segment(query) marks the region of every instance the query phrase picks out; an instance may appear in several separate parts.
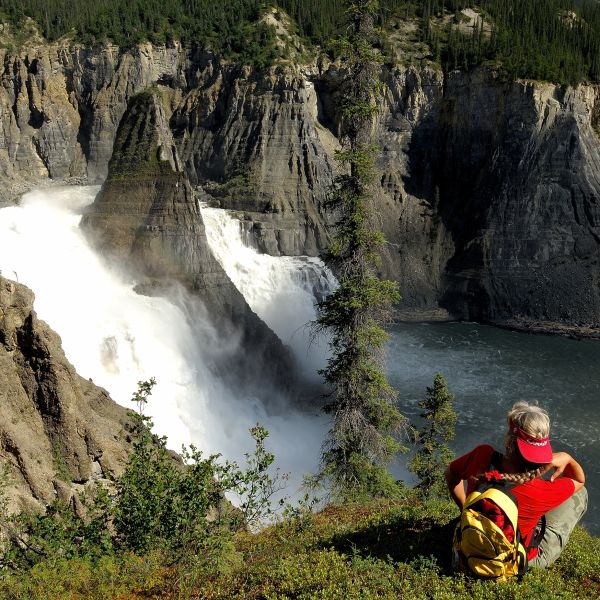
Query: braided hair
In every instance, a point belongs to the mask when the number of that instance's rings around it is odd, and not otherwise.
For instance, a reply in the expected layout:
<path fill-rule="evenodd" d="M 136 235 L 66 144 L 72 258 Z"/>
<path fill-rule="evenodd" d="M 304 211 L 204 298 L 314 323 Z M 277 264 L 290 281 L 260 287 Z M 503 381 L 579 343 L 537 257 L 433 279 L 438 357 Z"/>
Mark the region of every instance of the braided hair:
<path fill-rule="evenodd" d="M 499 473 L 495 471 L 481 473 L 472 477 L 476 482 L 477 485 L 493 479 L 504 481 L 518 485 L 520 485 L 532 480 L 542 475 L 545 465 L 542 465 L 536 468 L 519 473 Z"/>

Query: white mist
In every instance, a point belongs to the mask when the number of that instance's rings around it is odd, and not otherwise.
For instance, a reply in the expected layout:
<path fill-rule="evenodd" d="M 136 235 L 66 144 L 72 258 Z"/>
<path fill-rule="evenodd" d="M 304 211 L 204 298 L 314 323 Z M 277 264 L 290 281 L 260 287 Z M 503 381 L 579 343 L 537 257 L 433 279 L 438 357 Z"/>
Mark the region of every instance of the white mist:
<path fill-rule="evenodd" d="M 229 459 L 241 460 L 252 447 L 248 429 L 259 421 L 270 430 L 269 446 L 283 472 L 290 472 L 293 483 L 316 468 L 325 426 L 323 417 L 295 411 L 282 397 L 278 414 L 269 414 L 256 399 L 245 395 L 243 390 L 230 390 L 206 368 L 206 351 L 218 352 L 219 338 L 201 309 L 191 316 L 200 324 L 192 333 L 181 310 L 167 299 L 141 296 L 133 291 L 133 282 L 122 280 L 105 265 L 89 246 L 78 226 L 83 209 L 93 201 L 99 187 L 64 187 L 39 190 L 25 194 L 19 206 L 0 209 L 0 269 L 5 277 L 19 280 L 36 292 L 36 313 L 60 334 L 66 355 L 80 374 L 107 389 L 115 401 L 127 407 L 139 380 L 156 377 L 157 383 L 147 411 L 154 419 L 158 433 L 168 436 L 170 448 L 179 449 L 182 444 L 194 443 L 206 453 L 221 453 Z M 307 289 L 322 277 L 324 285 L 330 275 L 319 275 L 320 264 L 315 260 L 264 258 L 242 244 L 239 226 L 223 211 L 207 219 L 207 230 L 213 246 L 233 244 L 237 256 L 253 256 L 252 261 L 238 260 L 225 268 L 256 312 L 302 356 L 307 357 L 305 324 L 314 317 L 312 293 Z M 303 263 L 317 274 L 308 278 L 297 271 Z M 317 369 L 323 362 L 312 352 L 305 364 L 312 362 Z"/>

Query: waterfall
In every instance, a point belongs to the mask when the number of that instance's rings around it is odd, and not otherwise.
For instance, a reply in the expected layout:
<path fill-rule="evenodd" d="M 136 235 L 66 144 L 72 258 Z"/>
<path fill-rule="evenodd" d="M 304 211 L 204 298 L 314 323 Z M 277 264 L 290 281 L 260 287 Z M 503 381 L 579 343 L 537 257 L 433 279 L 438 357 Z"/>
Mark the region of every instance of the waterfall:
<path fill-rule="evenodd" d="M 179 306 L 165 298 L 153 298 L 135 294 L 133 281 L 124 281 L 99 258 L 88 244 L 78 225 L 85 207 L 92 202 L 99 187 L 70 186 L 46 188 L 25 194 L 18 206 L 0 209 L 0 269 L 4 276 L 18 280 L 32 289 L 36 295 L 35 310 L 61 337 L 66 355 L 80 375 L 107 389 L 114 400 L 125 406 L 134 407 L 129 401 L 139 381 L 154 376 L 158 380 L 146 412 L 152 416 L 159 434 L 168 436 L 170 447 L 177 450 L 184 444 L 193 443 L 207 453 L 221 453 L 229 459 L 239 460 L 253 447 L 247 429 L 259 422 L 270 431 L 268 447 L 276 456 L 282 471 L 292 473 L 291 482 L 298 482 L 303 474 L 314 471 L 326 425 L 322 416 L 294 410 L 284 398 L 280 398 L 278 414 L 268 412 L 256 398 L 248 397 L 243 390 L 228 389 L 206 366 L 209 352 L 219 352 L 219 337 L 201 311 L 194 315 L 198 325 L 192 330 Z M 231 253 L 230 261 L 219 258 L 254 310 L 302 356 L 307 356 L 304 324 L 314 317 L 314 292 L 330 284 L 330 278 L 316 259 L 282 259 L 261 256 L 241 243 L 239 225 L 224 212 L 209 212 L 207 230 L 214 247 Z M 304 364 L 317 362 L 312 351 Z"/>
<path fill-rule="evenodd" d="M 250 306 L 293 351 L 304 371 L 306 377 L 315 378 L 317 370 L 325 364 L 327 352 L 325 338 L 311 340 L 309 324 L 316 318 L 315 299 L 321 299 L 338 284 L 333 275 L 318 258 L 304 256 L 292 257 L 275 257 L 260 253 L 250 246 L 241 221 L 234 218 L 228 211 L 200 205 L 210 247 L 213 253 L 230 278 L 243 295 Z"/>

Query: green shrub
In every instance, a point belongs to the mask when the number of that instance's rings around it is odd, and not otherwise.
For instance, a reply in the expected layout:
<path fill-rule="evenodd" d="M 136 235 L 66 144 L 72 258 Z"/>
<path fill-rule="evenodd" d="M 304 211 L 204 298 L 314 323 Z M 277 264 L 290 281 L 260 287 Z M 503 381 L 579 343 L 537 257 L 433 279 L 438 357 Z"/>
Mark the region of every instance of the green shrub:
<path fill-rule="evenodd" d="M 158 548 L 167 550 L 176 557 L 196 555 L 201 552 L 205 558 L 222 555 L 227 543 L 228 532 L 256 524 L 273 515 L 272 497 L 283 488 L 285 478 L 269 473 L 275 457 L 264 448 L 269 433 L 259 425 L 251 428 L 250 433 L 255 442 L 254 452 L 245 454 L 247 464 L 241 469 L 236 462 L 219 461 L 219 455 L 212 455 L 207 458 L 194 446 L 182 449 L 182 461 L 177 460 L 166 448 L 167 439 L 152 434 L 152 421 L 143 412 L 155 381 L 139 383 L 139 389 L 132 399 L 138 406 L 138 412 L 132 414 L 134 443 L 125 473 L 118 479 L 114 510 L 114 525 L 117 546 L 121 549 L 141 553 Z M 233 508 L 225 499 L 226 491 L 238 498 L 238 508 Z"/>
<path fill-rule="evenodd" d="M 11 600 L 104 600 L 127 597 L 131 599 L 134 591 L 147 595 L 172 589 L 172 583 L 167 576 L 169 572 L 164 566 L 165 557 L 159 553 L 150 553 L 141 557 L 131 554 L 120 556 L 105 556 L 96 561 L 86 557 L 70 559 L 62 559 L 50 562 L 40 562 L 28 571 L 0 579 L 0 598 Z"/>
<path fill-rule="evenodd" d="M 423 427 L 418 430 L 418 440 L 419 449 L 409 463 L 409 467 L 419 478 L 420 482 L 419 487 L 426 496 L 447 497 L 447 487 L 445 483 L 444 472 L 448 464 L 453 459 L 453 454 L 447 443 L 454 438 L 457 417 L 452 404 L 453 396 L 448 389 L 446 381 L 441 374 L 436 374 L 434 379 L 433 386 L 427 388 L 425 399 L 419 401 L 419 406 L 423 411 L 420 416 L 425 420 Z"/>
<path fill-rule="evenodd" d="M 299 527 L 295 516 L 253 534 L 243 530 L 218 542 L 221 548 L 200 548 L 196 556 L 188 555 L 171 565 L 172 556 L 155 550 L 141 557 L 129 553 L 98 558 L 74 558 L 40 563 L 33 568 L 0 581 L 0 597 L 12 600 L 41 600 L 139 598 L 200 598 L 204 600 L 335 599 L 405 598 L 409 600 L 585 600 L 600 597 L 599 561 L 600 540 L 577 527 L 559 561 L 550 570 L 529 570 L 523 580 L 500 584 L 472 580 L 450 572 L 447 566 L 455 507 L 450 502 L 424 501 L 417 491 L 411 491 L 406 498 L 327 506 L 321 512 L 311 513 L 309 526 Z M 219 557 L 213 561 L 205 557 Z"/>
<path fill-rule="evenodd" d="M 0 573 L 0 598 L 8 600 L 79 600 L 163 598 L 218 600 L 324 599 L 341 600 L 397 599 L 418 600 L 574 600 L 600 598 L 600 539 L 576 527 L 561 558 L 548 570 L 530 570 L 522 580 L 501 584 L 472 580 L 451 572 L 449 565 L 453 520 L 458 510 L 450 500 L 426 496 L 420 489 L 406 489 L 391 498 L 326 506 L 319 512 L 313 512 L 314 502 L 307 496 L 299 507 L 289 508 L 279 521 L 254 533 L 244 524 L 273 517 L 272 494 L 280 488 L 278 476 L 269 474 L 274 458 L 263 446 L 268 433 L 260 427 L 253 428 L 255 451 L 248 454 L 246 467 L 204 458 L 192 448 L 178 461 L 151 432 L 143 410 L 153 382 L 144 382 L 134 397 L 138 405 L 138 435 L 127 477 L 119 481 L 114 498 L 99 487 L 84 500 L 88 516 L 79 520 L 71 510 L 56 503 L 42 515 L 21 515 L 14 523 L 21 541 L 5 557 L 4 567 Z M 128 522 L 133 531 L 127 538 L 116 516 L 119 501 L 125 511 L 125 497 L 140 511 L 148 510 L 150 526 L 135 519 Z M 139 487 L 150 495 L 157 494 L 176 515 L 161 514 L 163 508 L 133 494 Z M 223 500 L 224 490 L 234 490 L 241 500 L 238 510 Z M 145 472 L 157 478 L 156 487 L 142 480 L 143 458 L 147 459 Z M 131 552 L 136 531 L 144 542 Z"/>
<path fill-rule="evenodd" d="M 275 510 L 271 503 L 273 496 L 281 490 L 286 477 L 269 473 L 275 457 L 264 448 L 268 432 L 258 425 L 249 430 L 255 442 L 254 452 L 246 454 L 247 463 L 243 469 L 236 462 L 220 461 L 218 454 L 203 458 L 202 453 L 194 447 L 184 448 L 179 458 L 166 448 L 166 439 L 152 433 L 153 422 L 143 412 L 155 381 L 140 382 L 132 400 L 137 404 L 137 412 L 131 412 L 133 445 L 125 471 L 116 481 L 111 494 L 100 485 L 80 496 L 84 514 L 81 518 L 69 507 L 57 500 L 41 514 L 26 512 L 11 518 L 7 527 L 11 537 L 1 563 L 10 571 L 25 571 L 38 564 L 44 564 L 48 570 L 63 560 L 81 558 L 92 562 L 117 554 L 134 553 L 138 555 L 161 551 L 173 563 L 202 565 L 214 572 L 227 571 L 237 558 L 232 546 L 232 535 L 239 529 L 253 526 L 273 516 Z M 225 498 L 226 491 L 236 495 L 240 506 L 235 509 Z"/>
<path fill-rule="evenodd" d="M 43 514 L 35 513 L 27 511 L 8 519 L 6 528 L 8 532 L 8 545 L 2 558 L 3 566 L 11 570 L 24 570 L 44 561 L 49 567 L 63 560 L 78 557 L 86 557 L 92 560 L 113 553 L 113 544 L 108 523 L 111 519 L 110 500 L 105 489 L 98 485 L 93 491 L 81 495 L 82 505 L 86 512 L 85 518 L 78 517 L 71 507 L 58 500 L 49 505 Z"/>

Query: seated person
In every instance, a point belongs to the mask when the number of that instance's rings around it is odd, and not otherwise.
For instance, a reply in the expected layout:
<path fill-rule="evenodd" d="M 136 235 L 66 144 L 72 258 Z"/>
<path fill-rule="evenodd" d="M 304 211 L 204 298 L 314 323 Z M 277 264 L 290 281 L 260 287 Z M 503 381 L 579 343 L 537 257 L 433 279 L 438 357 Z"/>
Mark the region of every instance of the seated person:
<path fill-rule="evenodd" d="M 502 480 L 516 484 L 511 490 L 518 504 L 518 525 L 526 549 L 530 546 L 537 525 L 544 514 L 546 519 L 544 534 L 537 547 L 531 547 L 528 552 L 529 566 L 544 568 L 552 564 L 560 555 L 572 531 L 587 509 L 587 491 L 584 486 L 585 476 L 581 466 L 566 452 L 553 452 L 549 442 L 550 422 L 547 412 L 539 407 L 525 402 L 517 402 L 508 414 L 508 430 L 505 437 L 505 455 L 496 453 L 490 445 L 481 445 L 450 463 L 445 474 L 450 494 L 461 510 L 469 494 L 483 481 L 489 480 L 490 471 L 498 471 Z M 550 479 L 546 480 L 540 477 L 552 471 Z M 495 454 L 495 464 L 491 464 Z"/>

